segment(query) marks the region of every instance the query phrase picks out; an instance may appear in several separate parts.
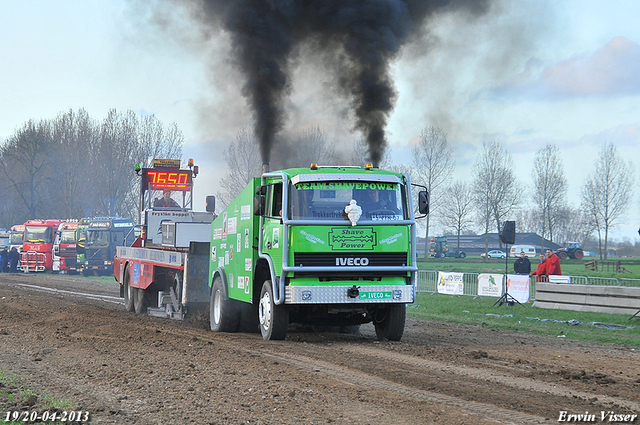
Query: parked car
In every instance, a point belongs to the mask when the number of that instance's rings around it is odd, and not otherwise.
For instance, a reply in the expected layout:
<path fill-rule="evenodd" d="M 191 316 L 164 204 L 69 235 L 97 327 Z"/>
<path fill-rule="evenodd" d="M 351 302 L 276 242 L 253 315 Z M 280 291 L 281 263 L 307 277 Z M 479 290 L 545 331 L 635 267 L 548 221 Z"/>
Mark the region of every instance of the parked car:
<path fill-rule="evenodd" d="M 506 258 L 506 253 L 500 250 L 492 250 L 487 253 L 487 258 L 491 259 L 492 258 L 500 258 L 502 259 Z M 483 254 L 479 254 L 484 258 L 485 257 L 485 253 L 481 253 Z"/>

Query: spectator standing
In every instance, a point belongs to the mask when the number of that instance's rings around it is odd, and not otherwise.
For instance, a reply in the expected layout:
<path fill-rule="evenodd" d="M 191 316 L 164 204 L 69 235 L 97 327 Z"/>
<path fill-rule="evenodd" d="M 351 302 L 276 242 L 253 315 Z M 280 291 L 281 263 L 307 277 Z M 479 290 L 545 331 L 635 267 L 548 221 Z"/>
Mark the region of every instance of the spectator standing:
<path fill-rule="evenodd" d="M 8 262 L 9 249 L 8 248 L 6 249 L 1 249 L 0 252 L 0 272 L 5 272 L 5 273 L 9 271 Z"/>
<path fill-rule="evenodd" d="M 551 249 L 547 249 L 546 252 L 545 269 L 547 275 L 560 275 L 562 274 L 561 270 L 560 263 L 558 256 L 551 251 Z"/>
<path fill-rule="evenodd" d="M 537 276 L 536 281 L 538 282 L 545 281 L 547 280 L 546 275 L 546 259 L 545 255 L 541 252 L 539 262 L 535 271 L 531 273 L 532 276 L 535 275 Z"/>
<path fill-rule="evenodd" d="M 18 269 L 17 270 L 18 263 L 20 259 L 20 255 L 15 247 L 13 247 L 9 253 L 8 260 L 9 260 L 10 268 L 10 272 L 13 273 L 17 273 Z"/>
<path fill-rule="evenodd" d="M 524 274 L 529 275 L 531 272 L 531 264 L 528 258 L 525 254 L 524 251 L 521 251 L 520 256 L 514 263 L 514 271 L 518 274 Z"/>

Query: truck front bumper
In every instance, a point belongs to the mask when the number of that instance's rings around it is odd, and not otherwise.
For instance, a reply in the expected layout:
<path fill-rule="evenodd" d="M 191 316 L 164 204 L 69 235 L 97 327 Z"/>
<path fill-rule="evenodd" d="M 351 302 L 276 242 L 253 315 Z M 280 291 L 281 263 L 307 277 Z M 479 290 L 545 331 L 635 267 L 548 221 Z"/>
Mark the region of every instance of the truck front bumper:
<path fill-rule="evenodd" d="M 414 302 L 414 288 L 410 285 L 342 285 L 338 286 L 289 286 L 285 287 L 285 304 L 367 304 L 390 303 L 410 303 Z"/>

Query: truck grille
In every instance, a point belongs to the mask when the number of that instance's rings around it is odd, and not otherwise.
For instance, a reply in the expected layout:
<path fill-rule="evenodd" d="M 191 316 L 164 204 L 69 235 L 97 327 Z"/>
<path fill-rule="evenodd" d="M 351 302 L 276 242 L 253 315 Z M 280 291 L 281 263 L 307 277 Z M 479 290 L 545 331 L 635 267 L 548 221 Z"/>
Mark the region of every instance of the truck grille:
<path fill-rule="evenodd" d="M 294 260 L 295 266 L 317 267 L 320 266 L 346 266 L 350 258 L 353 262 L 356 258 L 358 263 L 361 263 L 363 258 L 367 260 L 368 266 L 403 266 L 407 265 L 407 252 L 371 253 L 372 252 L 355 253 L 333 253 L 294 253 Z M 364 264 L 362 268 L 367 268 Z"/>

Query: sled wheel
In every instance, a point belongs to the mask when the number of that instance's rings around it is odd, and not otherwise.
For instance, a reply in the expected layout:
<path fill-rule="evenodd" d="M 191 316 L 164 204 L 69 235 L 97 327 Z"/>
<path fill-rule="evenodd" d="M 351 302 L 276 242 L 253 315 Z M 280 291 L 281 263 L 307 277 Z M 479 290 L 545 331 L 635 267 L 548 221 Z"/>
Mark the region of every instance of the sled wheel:
<path fill-rule="evenodd" d="M 137 289 L 130 286 L 130 279 L 131 281 L 130 273 L 130 269 L 131 268 L 127 267 L 124 274 L 124 306 L 126 311 L 133 312 L 134 310 L 134 300 L 136 295 Z"/>
<path fill-rule="evenodd" d="M 210 329 L 215 332 L 235 332 L 238 330 L 239 320 L 239 316 L 234 301 L 225 296 L 224 290 L 220 276 L 218 276 L 213 280 L 212 289 L 210 297 Z"/>
<path fill-rule="evenodd" d="M 276 305 L 275 302 L 271 280 L 263 282 L 258 309 L 258 316 L 261 334 L 264 340 L 281 340 L 285 339 L 288 328 L 289 320 L 289 314 L 288 307 L 284 305 Z"/>
<path fill-rule="evenodd" d="M 380 340 L 399 341 L 402 337 L 404 331 L 406 315 L 406 304 L 389 304 L 389 305 L 378 310 L 374 317 L 374 325 L 377 337 Z"/>

